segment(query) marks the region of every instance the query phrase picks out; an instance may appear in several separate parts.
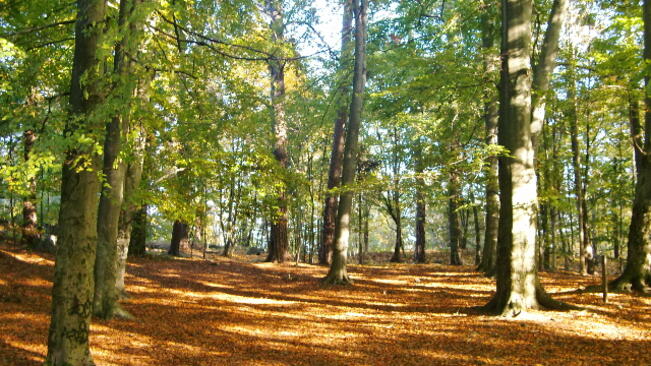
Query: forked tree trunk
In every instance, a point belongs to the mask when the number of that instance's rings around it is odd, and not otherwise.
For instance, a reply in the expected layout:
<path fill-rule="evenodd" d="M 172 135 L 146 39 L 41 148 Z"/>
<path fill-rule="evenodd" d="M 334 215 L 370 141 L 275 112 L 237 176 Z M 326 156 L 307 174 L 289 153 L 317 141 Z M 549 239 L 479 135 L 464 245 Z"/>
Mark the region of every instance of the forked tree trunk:
<path fill-rule="evenodd" d="M 48 349 L 46 364 L 50 366 L 80 365 L 93 365 L 89 348 L 88 335 L 92 312 L 94 279 L 93 274 L 97 235 L 96 227 L 99 185 L 98 175 L 99 159 L 93 152 L 95 145 L 89 146 L 76 146 L 67 151 L 62 173 L 61 204 L 59 214 L 59 231 L 52 297 L 52 312 L 48 338 Z M 106 15 L 105 0 L 77 0 L 78 11 L 75 29 L 75 48 L 73 60 L 70 100 L 71 115 L 66 128 L 66 135 L 81 134 L 91 136 L 103 126 L 94 113 L 103 100 L 103 93 L 99 87 L 102 76 L 98 74 L 102 61 L 98 57 L 98 47 Z"/>
<path fill-rule="evenodd" d="M 104 144 L 104 154 L 103 171 L 106 181 L 102 187 L 100 199 L 97 226 L 98 233 L 97 254 L 95 266 L 95 289 L 93 310 L 96 317 L 109 319 L 115 316 L 127 316 L 126 312 L 118 305 L 119 291 L 117 287 L 119 272 L 119 264 L 120 258 L 118 246 L 119 219 L 123 201 L 124 183 L 127 166 L 123 159 L 118 160 L 122 150 L 123 142 L 126 138 L 130 122 L 130 101 L 137 82 L 130 77 L 132 63 L 128 58 L 127 54 L 132 54 L 136 48 L 137 26 L 131 19 L 135 8 L 142 0 L 121 0 L 119 8 L 118 27 L 123 34 L 122 38 L 115 47 L 114 66 L 114 73 L 118 78 L 115 88 L 118 94 L 112 102 L 119 103 L 120 108 L 115 110 L 110 122 L 106 126 L 106 136 Z"/>
<path fill-rule="evenodd" d="M 510 156 L 501 156 L 499 168 L 500 200 L 500 213 L 496 275 L 496 294 L 485 307 L 489 311 L 499 314 L 512 316 L 540 306 L 561 306 L 547 295 L 539 282 L 536 257 L 536 228 L 537 192 L 531 124 L 531 69 L 530 65 L 532 0 L 502 0 L 502 58 L 500 96 L 499 143 L 510 151 Z"/>
<path fill-rule="evenodd" d="M 126 263 L 130 248 L 130 243 L 134 217 L 138 209 L 138 203 L 134 201 L 142 179 L 144 159 L 145 142 L 144 129 L 138 134 L 133 161 L 127 166 L 124 188 L 124 201 L 121 209 L 118 227 L 117 245 L 118 255 L 116 287 L 119 297 L 126 297 L 126 292 L 125 285 Z M 143 255 L 144 251 L 138 254 Z M 142 247 L 144 250 L 144 242 Z"/>
<path fill-rule="evenodd" d="M 353 0 L 353 9 L 355 21 L 355 63 L 353 81 L 353 93 L 347 130 L 342 176 L 342 185 L 345 189 L 340 196 L 335 233 L 335 243 L 332 261 L 328 274 L 323 281 L 329 284 L 347 284 L 351 282 L 346 266 L 347 262 L 347 255 L 350 233 L 350 218 L 352 211 L 353 192 L 349 188 L 355 181 L 359 148 L 358 139 L 362 116 L 366 76 L 366 32 L 368 0 Z"/>
<path fill-rule="evenodd" d="M 645 79 L 646 90 L 645 97 L 645 131 L 643 151 L 637 151 L 641 156 L 637 182 L 635 188 L 635 195 L 633 203 L 631 223 L 629 229 L 627 248 L 628 250 L 626 263 L 623 273 L 611 283 L 610 287 L 618 289 L 630 289 L 641 292 L 648 292 L 651 287 L 651 109 L 651 97 L 648 91 L 650 84 L 650 78 L 646 74 Z M 651 0 L 644 0 L 643 5 L 644 37 L 644 58 L 647 63 L 651 61 Z"/>
<path fill-rule="evenodd" d="M 338 194 L 329 191 L 341 185 L 342 163 L 344 152 L 346 122 L 348 118 L 350 94 L 350 87 L 343 77 L 338 78 L 339 86 L 337 92 L 337 104 L 338 106 L 337 115 L 334 126 L 333 141 L 329 167 L 326 198 L 324 206 L 322 240 L 319 250 L 319 264 L 328 266 L 331 262 L 335 231 L 338 200 Z M 350 44 L 352 36 L 352 0 L 346 0 L 344 4 L 341 37 L 341 52 L 339 70 L 342 74 L 347 70 L 351 52 Z"/>

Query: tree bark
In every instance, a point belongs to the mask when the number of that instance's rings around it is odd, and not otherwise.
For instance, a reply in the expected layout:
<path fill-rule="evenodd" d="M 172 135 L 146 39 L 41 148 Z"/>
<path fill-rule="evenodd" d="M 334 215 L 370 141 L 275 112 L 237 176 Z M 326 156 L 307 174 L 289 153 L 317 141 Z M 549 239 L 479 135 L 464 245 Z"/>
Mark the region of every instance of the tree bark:
<path fill-rule="evenodd" d="M 128 255 L 130 251 L 130 243 L 134 219 L 140 203 L 136 201 L 136 194 L 141 184 L 144 161 L 144 154 L 146 142 L 144 135 L 145 131 L 141 129 L 137 138 L 133 161 L 127 165 L 124 187 L 124 197 L 118 224 L 117 247 L 118 255 L 116 287 L 120 298 L 126 295 L 125 285 L 126 263 Z M 143 251 L 137 255 L 144 255 L 144 242 L 142 246 Z"/>
<path fill-rule="evenodd" d="M 484 245 L 478 270 L 488 276 L 493 276 L 495 272 L 495 259 L 498 235 L 499 208 L 498 160 L 497 156 L 489 156 L 486 160 L 486 176 L 485 191 L 486 203 L 484 239 Z M 496 68 L 494 57 L 489 55 L 495 43 L 495 25 L 491 15 L 487 10 L 482 13 L 482 48 L 486 55 L 484 59 L 484 66 L 486 73 L 490 76 Z M 485 92 L 484 116 L 485 126 L 485 141 L 487 145 L 497 145 L 498 109 L 498 104 L 491 90 Z"/>
<path fill-rule="evenodd" d="M 142 205 L 136 209 L 133 216 L 131 232 L 128 247 L 128 256 L 144 256 L 146 253 L 147 222 L 147 205 Z"/>
<path fill-rule="evenodd" d="M 285 60 L 273 59 L 269 61 L 271 79 L 271 103 L 273 107 L 273 125 L 274 145 L 273 154 L 281 169 L 284 176 L 289 164 L 287 145 L 288 130 L 285 115 L 285 80 L 284 76 Z M 286 188 L 286 182 L 283 182 L 277 193 L 277 209 L 272 222 L 271 231 L 273 237 L 268 255 L 267 261 L 283 263 L 291 260 L 288 238 L 288 204 Z M 284 33 L 284 25 L 282 1 L 276 0 L 267 0 L 267 5 L 271 18 L 270 28 L 272 32 L 272 41 L 279 43 L 285 42 Z M 279 58 L 283 55 L 275 55 Z"/>
<path fill-rule="evenodd" d="M 554 0 L 544 37 L 540 55 L 538 62 L 534 68 L 532 87 L 534 91 L 532 98 L 532 111 L 531 132 L 533 136 L 535 145 L 535 138 L 541 132 L 545 120 L 546 94 L 548 93 L 552 72 L 555 67 L 559 46 L 560 35 L 567 13 L 567 0 Z"/>
<path fill-rule="evenodd" d="M 531 69 L 530 65 L 532 0 L 502 0 L 502 60 L 500 94 L 499 143 L 511 152 L 509 156 L 501 156 L 499 165 L 500 213 L 496 275 L 496 293 L 489 303 L 485 306 L 486 310 L 507 316 L 515 316 L 524 311 L 537 308 L 541 305 L 553 307 L 560 304 L 552 300 L 545 292 L 539 281 L 536 257 L 536 225 L 537 195 L 531 123 Z"/>
<path fill-rule="evenodd" d="M 623 273 L 611 283 L 610 287 L 618 290 L 627 289 L 642 292 L 648 292 L 651 286 L 651 97 L 649 93 L 650 78 L 647 72 L 645 76 L 645 103 L 646 107 L 644 116 L 645 124 L 644 128 L 645 132 L 643 151 L 639 152 L 642 157 L 640 162 L 639 177 L 636 184 L 627 247 L 628 251 L 626 263 Z M 651 62 L 651 0 L 644 0 L 643 5 L 644 37 L 644 59 L 647 63 Z"/>
<path fill-rule="evenodd" d="M 48 338 L 48 349 L 46 364 L 52 366 L 77 365 L 93 365 L 89 348 L 88 335 L 92 312 L 94 280 L 93 275 L 97 235 L 96 227 L 99 185 L 98 172 L 99 160 L 95 153 L 95 144 L 91 146 L 74 146 L 67 151 L 62 173 L 61 204 L 59 214 L 59 231 L 52 298 L 52 312 Z M 100 73 L 102 60 L 98 56 L 98 47 L 106 15 L 106 9 L 104 0 L 77 0 L 78 11 L 75 27 L 75 42 L 70 93 L 70 117 L 65 130 L 67 136 L 82 135 L 93 137 L 96 143 L 100 140 L 95 131 L 101 130 L 101 124 L 94 112 L 104 99 L 100 86 Z"/>
<path fill-rule="evenodd" d="M 458 209 L 460 205 L 460 201 L 459 194 L 460 196 L 459 177 L 457 171 L 452 171 L 449 173 L 448 192 L 448 216 L 449 236 L 450 258 L 450 265 L 462 265 L 462 263 L 459 251 L 460 251 L 462 232 Z"/>
<path fill-rule="evenodd" d="M 118 242 L 119 220 L 123 201 L 124 183 L 127 167 L 125 161 L 119 157 L 123 149 L 123 142 L 126 138 L 130 122 L 130 108 L 132 95 L 135 88 L 135 80 L 131 80 L 132 62 L 128 59 L 127 54 L 133 54 L 137 46 L 136 41 L 137 25 L 131 20 L 136 6 L 143 0 L 121 0 L 119 5 L 118 28 L 124 35 L 116 45 L 114 60 L 114 73 L 118 79 L 115 86 L 117 93 L 113 102 L 120 104 L 120 109 L 115 111 L 110 121 L 106 126 L 106 135 L 104 145 L 104 154 L 103 171 L 106 181 L 101 190 L 97 226 L 98 235 L 97 254 L 95 265 L 95 282 L 94 311 L 95 316 L 105 319 L 127 315 L 118 303 L 119 291 L 117 287 L 119 274 L 119 246 Z"/>
<path fill-rule="evenodd" d="M 422 149 L 419 141 L 418 141 L 415 153 L 416 191 L 416 237 L 414 255 L 414 263 L 426 263 L 426 257 L 425 249 L 426 245 L 426 234 L 425 230 L 426 214 L 426 209 L 425 196 L 423 190 L 425 189 L 424 184 L 424 180 L 422 176 L 424 169 L 422 155 Z"/>
<path fill-rule="evenodd" d="M 569 81 L 568 94 L 568 99 L 570 102 L 570 107 L 567 113 L 567 116 L 570 123 L 570 131 L 572 155 L 572 163 L 574 175 L 574 192 L 576 196 L 576 203 L 579 228 L 578 232 L 580 244 L 580 274 L 587 276 L 589 264 L 593 257 L 590 248 L 588 225 L 587 220 L 587 210 L 584 193 L 584 185 L 583 178 L 581 174 L 581 167 L 578 137 L 578 124 L 576 86 L 574 62 L 574 57 L 569 61 L 568 74 Z"/>
<path fill-rule="evenodd" d="M 472 210 L 474 226 L 475 236 L 475 265 L 479 265 L 481 258 L 480 259 L 481 245 L 481 230 L 480 225 L 478 208 L 475 203 L 475 199 L 474 195 L 471 190 L 470 199 L 473 203 Z"/>
<path fill-rule="evenodd" d="M 335 245 L 333 249 L 333 259 L 328 273 L 323 282 L 330 284 L 345 284 L 352 283 L 346 269 L 347 259 L 347 254 L 350 232 L 350 218 L 352 210 L 353 191 L 349 188 L 355 181 L 359 149 L 358 139 L 362 116 L 366 78 L 366 33 L 368 0 L 353 0 L 353 9 L 355 21 L 355 62 L 353 78 L 353 93 L 348 123 L 342 171 L 342 185 L 345 189 L 340 196 L 335 233 Z"/>
<path fill-rule="evenodd" d="M 40 233 L 38 229 L 38 220 L 36 204 L 37 195 L 36 188 L 36 180 L 34 176 L 30 176 L 28 183 L 28 195 L 23 201 L 23 205 L 22 214 L 23 218 L 22 229 L 22 243 L 28 247 L 33 249 L 37 248 L 40 240 Z M 23 133 L 24 156 L 25 162 L 29 162 L 32 149 L 36 139 L 36 134 L 32 129 L 28 129 Z"/>
<path fill-rule="evenodd" d="M 341 78 L 337 92 L 337 102 L 338 108 L 334 126 L 333 140 L 328 175 L 327 189 L 328 189 L 324 206 L 322 241 L 319 250 L 319 265 L 327 265 L 331 263 L 333 245 L 338 201 L 338 194 L 329 192 L 333 189 L 340 186 L 342 170 L 342 162 L 344 153 L 345 133 L 346 123 L 348 119 L 348 114 L 350 95 L 350 86 Z M 350 57 L 350 44 L 352 37 L 352 0 L 346 0 L 344 4 L 341 37 L 341 52 L 339 70 L 342 74 L 347 70 Z"/>
<path fill-rule="evenodd" d="M 173 225 L 172 237 L 168 254 L 174 256 L 181 256 L 181 248 L 186 246 L 188 238 L 189 231 L 188 224 L 180 220 L 176 220 Z"/>

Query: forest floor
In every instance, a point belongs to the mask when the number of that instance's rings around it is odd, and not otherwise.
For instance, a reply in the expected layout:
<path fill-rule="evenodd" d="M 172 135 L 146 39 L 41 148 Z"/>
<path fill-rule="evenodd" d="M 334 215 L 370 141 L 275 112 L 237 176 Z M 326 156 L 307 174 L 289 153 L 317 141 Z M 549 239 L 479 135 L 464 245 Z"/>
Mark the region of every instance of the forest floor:
<path fill-rule="evenodd" d="M 92 355 L 98 365 L 478 365 L 651 365 L 651 298 L 612 293 L 607 304 L 602 303 L 601 294 L 582 294 L 574 292 L 578 287 L 598 283 L 598 277 L 582 277 L 567 273 L 543 274 L 544 286 L 557 298 L 580 306 L 585 310 L 566 312 L 533 312 L 509 319 L 483 315 L 472 309 L 487 302 L 494 289 L 493 282 L 472 271 L 472 266 L 455 267 L 438 264 L 399 264 L 349 267 L 355 284 L 349 287 L 323 287 L 318 281 L 326 273 L 326 268 L 307 265 L 256 263 L 249 258 L 174 259 L 162 256 L 130 259 L 127 282 L 130 297 L 123 306 L 135 316 L 134 320 L 94 321 L 91 330 Z M 52 256 L 32 253 L 0 244 L 0 365 L 40 365 L 44 360 L 49 322 L 51 282 L 54 264 Z"/>

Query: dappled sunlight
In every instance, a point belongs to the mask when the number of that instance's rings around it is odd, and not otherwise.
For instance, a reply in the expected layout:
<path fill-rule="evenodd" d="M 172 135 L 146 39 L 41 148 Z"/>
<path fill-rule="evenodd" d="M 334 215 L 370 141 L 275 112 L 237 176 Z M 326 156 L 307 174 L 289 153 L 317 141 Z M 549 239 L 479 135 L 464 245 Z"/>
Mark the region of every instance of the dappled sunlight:
<path fill-rule="evenodd" d="M 470 266 L 454 267 L 436 264 L 412 266 L 408 264 L 348 267 L 356 283 L 348 287 L 321 285 L 320 280 L 328 269 L 318 266 L 243 262 L 239 260 L 212 257 L 208 260 L 133 258 L 128 268 L 127 286 L 130 296 L 122 305 L 136 318 L 131 320 L 94 321 L 91 327 L 91 348 L 97 365 L 292 365 L 491 364 L 525 364 L 533 358 L 541 364 L 557 364 L 566 359 L 578 364 L 623 363 L 630 359 L 651 362 L 651 355 L 640 351 L 651 346 L 651 299 L 613 293 L 605 305 L 598 294 L 580 294 L 572 291 L 597 280 L 568 274 L 543 274 L 542 281 L 557 298 L 582 306 L 585 310 L 568 312 L 530 312 L 511 319 L 497 318 L 478 314 L 473 308 L 485 304 L 494 290 L 493 282 L 472 271 Z M 18 365 L 38 365 L 45 356 L 50 307 L 49 298 L 52 266 L 37 265 L 39 256 L 27 253 L 7 254 L 0 253 L 1 289 L 10 289 L 0 309 L 0 353 L 11 355 Z M 567 355 L 567 349 L 582 349 L 581 356 Z"/>

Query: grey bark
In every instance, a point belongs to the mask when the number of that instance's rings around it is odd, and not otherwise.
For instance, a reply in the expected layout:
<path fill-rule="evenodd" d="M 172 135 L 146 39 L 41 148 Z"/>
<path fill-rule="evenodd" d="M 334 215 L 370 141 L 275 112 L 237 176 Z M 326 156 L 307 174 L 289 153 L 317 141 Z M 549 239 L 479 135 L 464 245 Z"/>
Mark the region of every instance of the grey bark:
<path fill-rule="evenodd" d="M 499 143 L 509 150 L 510 156 L 500 156 L 499 174 L 500 196 L 500 213 L 496 275 L 496 293 L 485 307 L 489 311 L 507 316 L 514 316 L 529 309 L 534 309 L 540 306 L 562 307 L 546 294 L 539 281 L 536 257 L 536 211 L 538 206 L 531 123 L 531 68 L 530 64 L 532 0 L 502 0 L 502 60 L 500 94 Z"/>
<path fill-rule="evenodd" d="M 338 108 L 334 126 L 333 140 L 330 161 L 327 186 L 328 192 L 333 189 L 340 186 L 341 181 L 342 159 L 343 161 L 345 138 L 345 129 L 348 118 L 348 114 L 350 95 L 350 88 L 343 78 L 337 91 L 337 102 Z M 338 194 L 332 193 L 327 193 L 324 206 L 322 240 L 319 250 L 319 264 L 323 265 L 327 265 L 331 263 L 338 202 Z M 339 69 L 342 74 L 347 70 L 351 52 L 350 44 L 352 37 L 352 0 L 346 0 L 344 4 L 341 37 L 341 52 Z"/>
<path fill-rule="evenodd" d="M 342 172 L 342 186 L 349 189 L 344 190 L 340 196 L 335 233 L 335 243 L 332 261 L 328 274 L 324 279 L 324 283 L 335 284 L 347 284 L 351 282 L 346 268 L 348 247 L 350 234 L 350 218 L 352 211 L 353 192 L 349 188 L 355 181 L 359 149 L 358 140 L 363 109 L 366 75 L 366 33 L 368 0 L 353 0 L 353 9 L 355 21 L 355 62 L 353 78 L 353 93 L 348 123 Z"/>
<path fill-rule="evenodd" d="M 125 161 L 120 158 L 130 123 L 130 117 L 129 113 L 132 95 L 135 88 L 135 81 L 130 77 L 132 63 L 126 54 L 135 53 L 137 25 L 131 21 L 135 8 L 142 0 L 121 0 L 119 8 L 118 25 L 119 30 L 124 33 L 115 48 L 114 63 L 114 73 L 117 78 L 115 89 L 117 93 L 113 102 L 120 104 L 120 109 L 116 110 L 106 126 L 106 135 L 104 145 L 103 173 L 106 180 L 102 186 L 99 207 L 97 226 L 98 235 L 97 254 L 95 265 L 95 274 L 94 315 L 100 318 L 109 319 L 115 316 L 127 316 L 126 312 L 118 305 L 119 291 L 117 287 L 119 272 L 119 246 L 118 242 L 119 220 L 123 199 L 125 174 L 127 167 Z"/>
<path fill-rule="evenodd" d="M 486 160 L 486 176 L 485 191 L 486 203 L 484 239 L 484 245 L 478 270 L 488 276 L 493 276 L 495 271 L 495 261 L 498 233 L 499 209 L 498 156 L 489 156 Z M 486 9 L 482 14 L 482 49 L 486 54 L 484 60 L 484 67 L 490 81 L 490 76 L 497 67 L 497 60 L 490 54 L 495 42 L 494 22 L 491 15 Z M 498 104 L 491 90 L 487 90 L 485 94 L 484 114 L 485 130 L 485 141 L 487 145 L 497 145 L 498 109 Z"/>

